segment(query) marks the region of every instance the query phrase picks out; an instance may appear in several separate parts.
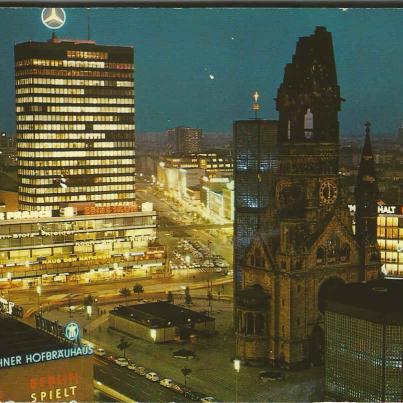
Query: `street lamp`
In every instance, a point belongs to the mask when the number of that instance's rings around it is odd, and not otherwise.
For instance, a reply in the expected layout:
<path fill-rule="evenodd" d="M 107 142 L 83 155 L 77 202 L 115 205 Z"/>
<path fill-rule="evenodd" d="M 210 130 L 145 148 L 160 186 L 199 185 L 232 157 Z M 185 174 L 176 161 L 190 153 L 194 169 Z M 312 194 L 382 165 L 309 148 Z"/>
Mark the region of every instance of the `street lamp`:
<path fill-rule="evenodd" d="M 41 294 L 42 290 L 40 285 L 37 285 L 36 290 L 36 291 L 38 295 L 38 306 L 40 309 L 41 313 L 42 313 L 40 301 Z"/>
<path fill-rule="evenodd" d="M 241 361 L 239 358 L 235 358 L 233 361 L 235 372 L 235 403 L 239 402 L 238 401 L 238 375 L 240 371 L 241 365 Z"/>

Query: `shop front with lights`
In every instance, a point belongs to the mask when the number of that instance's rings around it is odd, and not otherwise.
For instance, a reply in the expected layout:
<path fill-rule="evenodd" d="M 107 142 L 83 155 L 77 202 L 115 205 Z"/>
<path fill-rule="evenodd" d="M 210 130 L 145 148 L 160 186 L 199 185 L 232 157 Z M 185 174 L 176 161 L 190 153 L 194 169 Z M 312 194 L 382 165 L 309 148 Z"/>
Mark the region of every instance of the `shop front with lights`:
<path fill-rule="evenodd" d="M 403 277 L 403 206 L 399 205 L 379 205 L 378 208 L 377 231 L 377 237 L 381 255 L 381 261 L 383 265 L 383 271 L 386 276 L 391 277 Z M 355 205 L 349 205 L 350 211 L 354 219 Z"/>
<path fill-rule="evenodd" d="M 0 278 L 3 282 L 22 281 L 28 285 L 39 281 L 43 283 L 73 280 L 79 280 L 87 282 L 101 278 L 118 278 L 125 276 L 151 275 L 165 273 L 165 249 L 156 243 L 156 211 L 140 211 L 126 213 L 77 215 L 70 217 L 31 217 L 33 211 L 24 216 L 5 213 L 0 221 Z"/>

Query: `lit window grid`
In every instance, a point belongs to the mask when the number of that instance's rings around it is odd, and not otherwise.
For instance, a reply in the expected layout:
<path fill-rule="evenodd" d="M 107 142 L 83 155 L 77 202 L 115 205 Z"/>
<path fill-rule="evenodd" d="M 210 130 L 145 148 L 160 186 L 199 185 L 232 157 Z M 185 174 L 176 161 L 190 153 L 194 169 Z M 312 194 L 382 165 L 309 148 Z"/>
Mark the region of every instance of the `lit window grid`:
<path fill-rule="evenodd" d="M 39 77 L 43 76 L 66 77 L 72 77 L 82 79 L 89 77 L 93 79 L 96 78 L 101 78 L 106 80 L 113 79 L 121 79 L 118 81 L 123 81 L 128 82 L 131 78 L 130 73 L 114 72 L 110 71 L 108 72 L 104 71 L 88 70 L 75 70 L 71 69 L 65 70 L 35 69 L 20 69 L 15 72 L 16 79 L 27 77 Z"/>
<path fill-rule="evenodd" d="M 129 174 L 133 177 L 135 173 L 134 165 L 128 165 L 130 166 L 110 167 L 84 168 L 70 168 L 69 171 L 70 175 L 96 175 L 94 174 L 102 175 L 106 179 L 105 175 L 116 175 Z M 49 178 L 59 177 L 65 174 L 65 168 L 58 166 L 60 167 L 50 167 L 44 170 L 40 169 L 35 169 L 35 178 L 42 178 L 51 177 Z M 33 173 L 32 169 L 28 169 L 18 168 L 18 174 L 24 176 L 30 177 Z"/>
<path fill-rule="evenodd" d="M 87 68 L 118 69 L 129 70 L 133 69 L 133 64 L 127 63 L 119 63 L 103 62 L 93 61 L 71 60 L 42 59 L 24 59 L 16 62 L 16 67 L 33 66 L 59 67 Z"/>
<path fill-rule="evenodd" d="M 126 165 L 135 166 L 134 158 L 128 159 L 129 158 L 111 159 L 88 159 L 76 160 L 78 159 L 70 160 L 54 160 L 50 161 L 44 160 L 43 161 L 27 160 L 22 159 L 19 161 L 21 168 L 28 167 L 36 168 L 41 167 L 49 167 L 50 169 L 53 167 L 64 167 L 65 170 L 70 169 L 74 169 L 81 166 L 95 166 L 99 167 L 106 166 L 111 166 Z M 36 170 L 31 170 L 32 173 L 36 172 Z"/>
<path fill-rule="evenodd" d="M 129 157 L 135 155 L 135 150 L 122 148 L 117 150 L 78 150 L 74 149 L 59 151 L 43 151 L 35 150 L 35 159 L 50 158 L 61 158 L 65 159 L 70 158 L 80 158 L 109 157 Z M 17 154 L 18 158 L 32 158 L 32 151 L 26 151 L 18 150 Z"/>
<path fill-rule="evenodd" d="M 131 115 L 93 115 L 58 115 L 54 114 L 42 115 L 38 114 L 34 115 L 30 115 L 17 115 L 16 118 L 17 122 L 31 122 L 35 121 L 54 122 L 64 122 L 68 121 L 77 122 L 114 122 L 129 121 L 133 119 Z"/>
<path fill-rule="evenodd" d="M 127 182 L 132 182 L 133 180 L 133 175 L 129 176 L 119 175 L 120 176 L 102 177 L 96 178 L 94 179 L 94 183 L 106 183 Z M 51 177 L 38 178 L 36 175 L 36 178 L 32 178 L 26 177 L 22 178 L 21 183 L 23 184 L 27 184 L 35 186 L 36 185 L 53 185 L 54 181 L 54 180 L 53 176 Z M 60 170 L 60 174 L 62 175 L 62 173 Z"/>
<path fill-rule="evenodd" d="M 98 87 L 94 88 L 90 87 L 85 89 L 83 88 L 77 88 L 55 87 L 24 87 L 20 88 L 17 88 L 16 91 L 17 96 L 26 95 L 44 94 L 47 95 L 51 94 L 62 95 L 98 95 L 111 96 L 134 96 L 134 91 L 131 89 L 120 89 L 111 87 L 103 88 Z"/>
<path fill-rule="evenodd" d="M 26 149 L 24 148 L 33 149 L 51 149 L 64 148 L 68 149 L 73 147 L 76 149 L 84 149 L 88 148 L 88 142 L 80 142 L 74 139 L 73 142 L 59 142 L 51 141 L 53 142 L 44 143 L 42 137 L 40 142 L 26 142 L 20 141 L 24 138 L 20 135 L 19 138 L 18 149 Z M 115 149 L 120 149 L 125 148 L 134 150 L 134 141 L 97 141 L 93 143 L 93 149 L 101 149 L 106 148 Z"/>
<path fill-rule="evenodd" d="M 16 88 L 19 88 L 20 86 L 33 85 L 43 85 L 66 86 L 78 86 L 105 87 L 127 87 L 131 88 L 135 86 L 133 81 L 114 81 L 102 80 L 80 79 L 47 78 L 31 77 L 29 78 L 24 78 L 16 79 Z"/>
<path fill-rule="evenodd" d="M 60 257 L 79 254 L 86 254 L 97 255 L 105 250 L 105 247 L 109 247 L 111 257 L 116 253 L 122 253 L 122 250 L 130 251 L 147 246 L 149 241 L 155 239 L 155 214 L 136 216 L 130 216 L 126 215 L 122 217 L 110 216 L 110 218 L 89 217 L 85 220 L 78 220 L 74 221 L 62 220 L 57 222 L 31 221 L 10 224 L 0 223 L 0 264 L 5 264 L 11 261 L 22 264 L 27 261 L 33 263 L 41 258 L 56 256 Z M 15 237 L 14 234 L 21 234 L 21 237 Z M 47 231 L 48 234 L 41 233 Z M 106 240 L 108 244 L 102 242 Z"/>
<path fill-rule="evenodd" d="M 382 401 L 382 383 L 383 361 L 385 361 L 385 401 L 401 401 L 402 391 L 403 325 L 385 325 L 385 357 L 383 353 L 383 324 L 374 323 L 338 313 L 327 311 L 325 314 L 326 362 L 326 386 L 327 392 L 345 399 L 357 401 Z"/>
<path fill-rule="evenodd" d="M 97 97 L 86 97 L 50 96 L 16 96 L 16 105 L 27 103 L 56 104 L 61 104 L 65 105 L 72 104 L 98 104 L 107 104 L 111 105 L 115 104 L 132 105 L 134 104 L 134 98 L 119 98 Z"/>
<path fill-rule="evenodd" d="M 377 239 L 380 250 L 381 263 L 385 265 L 385 270 L 389 276 L 394 276 L 403 277 L 403 251 L 398 253 L 398 246 L 403 247 L 403 215 L 383 215 L 379 214 L 377 221 Z M 353 230 L 355 233 L 355 224 L 353 224 Z"/>
<path fill-rule="evenodd" d="M 31 121 L 28 111 L 49 111 L 50 108 L 60 108 L 60 112 L 64 112 L 65 104 L 61 107 L 48 105 L 32 105 L 33 102 L 41 102 L 64 103 L 69 102 L 82 104 L 77 112 L 82 113 L 83 108 L 92 108 L 85 105 L 86 103 L 109 104 L 124 104 L 128 102 L 134 104 L 134 99 L 114 98 L 106 97 L 100 98 L 99 95 L 133 95 L 132 90 L 118 89 L 114 89 L 114 87 L 133 87 L 132 75 L 132 71 L 125 73 L 110 71 L 101 72 L 97 71 L 81 70 L 74 70 L 74 68 L 104 68 L 102 67 L 123 69 L 129 67 L 128 70 L 132 70 L 133 64 L 119 65 L 110 65 L 106 66 L 103 62 L 96 62 L 67 60 L 58 60 L 34 59 L 22 62 L 20 60 L 17 64 L 16 77 L 26 74 L 32 76 L 23 79 L 17 78 L 16 83 L 16 87 L 17 93 L 43 92 L 47 89 L 34 87 L 20 88 L 20 85 L 30 85 L 34 84 L 47 85 L 53 85 L 47 88 L 51 94 L 83 94 L 92 93 L 99 97 L 82 97 L 78 98 L 70 97 L 33 97 L 17 96 L 17 105 L 21 100 L 32 104 L 30 105 L 17 106 L 17 111 L 24 112 L 27 117 L 25 118 L 24 114 L 18 114 L 17 120 L 21 122 Z M 95 158 L 105 156 L 105 151 L 98 150 L 95 142 L 91 146 L 92 150 L 65 150 L 58 152 L 53 150 L 51 153 L 44 151 L 37 151 L 34 146 L 30 148 L 25 144 L 20 148 L 19 152 L 20 168 L 19 173 L 28 171 L 28 176 L 36 175 L 36 169 L 31 172 L 23 167 L 31 167 L 36 168 L 29 159 L 33 152 L 43 158 Z M 33 138 L 40 138 L 42 140 L 40 131 L 49 130 L 65 130 L 72 131 L 77 129 L 81 131 L 86 131 L 84 139 L 88 140 L 88 129 L 87 124 L 84 125 L 52 124 L 47 123 L 50 121 L 58 121 L 58 118 L 53 116 L 45 120 L 46 123 L 38 124 L 17 124 L 17 129 L 22 135 L 21 131 L 26 130 L 35 131 Z M 131 130 L 134 132 L 134 125 L 126 124 L 112 124 L 110 125 L 97 123 L 90 126 L 90 130 L 104 130 L 108 131 Z M 105 80 L 86 80 L 64 79 L 63 76 L 73 76 L 77 77 L 84 76 L 98 77 L 115 78 L 123 77 L 130 78 L 130 81 L 124 81 L 120 82 Z M 101 117 L 98 121 L 96 117 L 81 117 L 77 120 L 75 116 L 63 116 L 59 121 L 93 121 L 97 122 L 102 121 L 109 121 L 108 117 Z M 97 54 L 96 58 L 106 59 L 99 56 L 98 52 L 72 51 L 70 57 L 79 57 L 90 58 Z M 69 67 L 69 70 L 59 69 L 22 69 L 17 67 L 21 66 L 27 66 L 31 64 L 34 65 L 57 67 Z M 132 154 L 134 159 L 134 149 L 129 149 L 125 150 L 121 148 L 120 150 L 112 150 L 108 154 L 116 154 L 120 156 L 123 154 L 126 158 Z M 68 85 L 88 85 L 88 88 L 62 88 L 53 86 Z M 30 191 L 41 194 L 41 190 L 45 192 L 53 191 L 50 189 L 36 189 Z M 81 160 L 77 163 L 84 166 L 93 164 L 93 161 L 89 162 Z M 58 77 L 31 77 L 38 74 L 45 74 Z M 58 140 L 63 140 L 64 133 L 56 133 Z M 124 116 L 112 117 L 113 121 L 120 121 Z M 94 138 L 108 136 L 104 133 L 100 135 L 95 133 Z M 87 188 L 87 187 L 73 187 L 70 191 Z M 103 187 L 92 186 L 91 189 L 99 190 Z M 67 190 L 60 188 L 53 189 L 58 192 Z M 69 168 L 66 164 L 67 160 L 63 161 L 65 169 Z M 72 144 L 70 148 L 77 148 L 77 144 Z M 109 186 L 109 190 L 114 190 L 116 186 Z M 62 148 L 66 143 L 54 148 Z M 38 166 L 43 166 L 42 162 L 38 161 Z M 110 87 L 103 89 L 98 87 L 100 86 Z M 130 162 L 126 160 L 120 161 L 120 163 Z M 54 165 L 61 165 L 59 161 Z M 93 183 L 97 179 L 91 178 Z M 99 110 L 99 105 L 94 110 Z M 57 201 L 54 197 L 50 200 Z M 44 116 L 38 116 L 39 120 Z M 24 200 L 24 194 L 20 199 Z M 81 194 L 80 200 L 84 199 Z M 100 107 L 109 109 L 111 107 Z M 112 162 L 108 160 L 108 165 Z M 126 196 L 122 192 L 123 198 Z M 40 136 L 35 137 L 36 133 Z M 26 149 L 26 152 L 20 149 Z M 128 139 L 126 134 L 123 135 Z M 130 108 L 127 112 L 131 112 Z M 77 164 L 73 162 L 73 166 Z"/>
<path fill-rule="evenodd" d="M 25 113 L 32 112 L 38 112 L 71 113 L 112 113 L 131 114 L 135 113 L 135 107 L 127 107 L 95 106 L 86 106 L 82 105 L 78 106 L 67 106 L 37 105 L 30 105 L 26 106 L 16 106 L 17 117 L 18 113 L 25 112 Z"/>
<path fill-rule="evenodd" d="M 30 205 L 44 204 L 49 205 L 56 206 L 60 203 L 79 202 L 96 202 L 94 206 L 102 206 L 106 205 L 113 206 L 119 206 L 125 201 L 130 200 L 132 205 L 135 200 L 135 193 L 132 191 L 125 192 L 119 189 L 119 193 L 110 193 L 80 194 L 74 195 L 74 194 L 55 196 L 46 195 L 46 197 L 41 197 L 36 195 L 32 198 L 32 191 L 30 191 L 29 195 L 26 195 L 21 192 L 18 197 L 20 202 L 24 202 L 24 210 L 29 210 Z"/>

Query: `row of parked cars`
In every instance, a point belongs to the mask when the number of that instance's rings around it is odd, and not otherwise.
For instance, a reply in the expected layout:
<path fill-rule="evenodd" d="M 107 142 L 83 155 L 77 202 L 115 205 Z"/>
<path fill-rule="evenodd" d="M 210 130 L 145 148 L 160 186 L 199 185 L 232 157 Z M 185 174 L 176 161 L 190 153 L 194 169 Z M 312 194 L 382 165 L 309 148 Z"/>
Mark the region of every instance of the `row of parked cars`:
<path fill-rule="evenodd" d="M 176 250 L 173 251 L 171 260 L 170 261 L 170 266 L 173 270 L 178 269 L 200 269 L 204 271 L 207 269 L 213 269 L 218 272 L 220 272 L 228 270 L 229 265 L 221 255 L 211 254 L 211 251 L 204 245 L 201 242 L 192 240 L 183 239 L 178 242 Z"/>
<path fill-rule="evenodd" d="M 132 371 L 141 376 L 145 376 L 145 378 L 152 382 L 158 382 L 162 386 L 170 389 L 178 393 L 182 394 L 187 398 L 193 401 L 197 401 L 205 403 L 217 402 L 212 396 L 203 396 L 187 387 L 173 382 L 173 380 L 169 378 L 161 378 L 155 371 L 148 371 L 143 366 L 137 365 L 129 359 L 122 357 L 116 357 L 112 355 L 107 355 L 105 350 L 102 348 L 96 348 L 95 354 L 113 362 L 120 367 L 124 367 Z M 183 353 L 175 355 L 175 353 L 172 355 L 177 358 L 191 358 L 189 356 L 185 357 Z"/>

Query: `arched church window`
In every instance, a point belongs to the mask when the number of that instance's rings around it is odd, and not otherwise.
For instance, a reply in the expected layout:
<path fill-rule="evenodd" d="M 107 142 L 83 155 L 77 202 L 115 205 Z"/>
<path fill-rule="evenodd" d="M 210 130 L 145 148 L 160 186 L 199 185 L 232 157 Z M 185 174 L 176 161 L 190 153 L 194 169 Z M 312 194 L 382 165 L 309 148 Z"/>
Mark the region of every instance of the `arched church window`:
<path fill-rule="evenodd" d="M 324 264 L 325 262 L 325 251 L 323 247 L 318 247 L 316 254 L 316 258 L 317 264 Z"/>
<path fill-rule="evenodd" d="M 255 331 L 256 335 L 263 335 L 264 333 L 264 318 L 263 314 L 259 313 L 256 316 Z"/>
<path fill-rule="evenodd" d="M 255 252 L 255 266 L 258 267 L 264 267 L 264 260 L 262 255 L 260 249 L 256 249 Z"/>
<path fill-rule="evenodd" d="M 251 266 L 255 266 L 255 256 L 256 255 L 252 254 L 250 256 L 250 264 Z"/>
<path fill-rule="evenodd" d="M 347 261 L 349 261 L 350 257 L 350 247 L 346 242 L 341 249 L 340 255 L 340 259 L 342 262 Z"/>
<path fill-rule="evenodd" d="M 375 262 L 379 260 L 378 252 L 377 251 L 373 251 L 371 254 L 370 259 L 371 262 Z"/>
<path fill-rule="evenodd" d="M 310 109 L 311 108 L 308 108 L 306 113 L 304 116 L 304 133 L 305 139 L 309 139 L 308 140 L 313 138 L 313 115 Z"/>
<path fill-rule="evenodd" d="M 239 319 L 239 329 L 240 333 L 245 334 L 245 316 L 243 312 L 240 312 Z"/>
<path fill-rule="evenodd" d="M 252 313 L 246 313 L 246 334 L 249 335 L 254 334 L 254 318 Z"/>
<path fill-rule="evenodd" d="M 337 236 L 334 236 L 328 240 L 326 255 L 327 256 L 327 260 L 330 264 L 331 263 L 336 261 L 338 257 L 340 248 L 340 242 Z"/>

